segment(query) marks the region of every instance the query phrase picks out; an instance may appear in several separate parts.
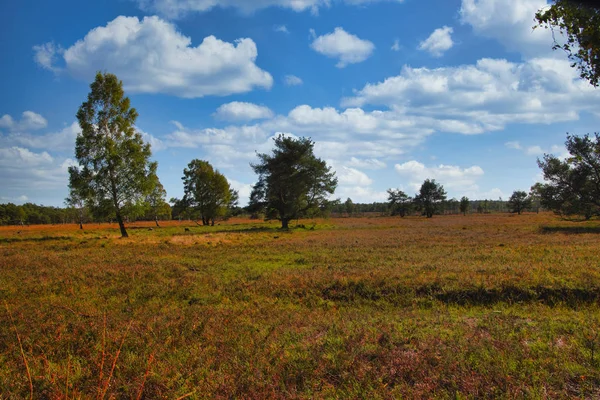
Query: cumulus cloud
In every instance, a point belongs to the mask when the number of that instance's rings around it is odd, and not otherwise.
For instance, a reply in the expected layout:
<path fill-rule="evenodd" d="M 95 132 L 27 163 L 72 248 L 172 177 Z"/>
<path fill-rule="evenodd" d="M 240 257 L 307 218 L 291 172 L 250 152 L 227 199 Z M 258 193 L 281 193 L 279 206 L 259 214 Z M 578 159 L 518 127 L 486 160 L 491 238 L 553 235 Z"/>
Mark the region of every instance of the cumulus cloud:
<path fill-rule="evenodd" d="M 284 84 L 287 86 L 298 86 L 303 84 L 303 80 L 300 78 L 294 75 L 286 75 L 284 78 Z"/>
<path fill-rule="evenodd" d="M 19 121 L 15 121 L 10 115 L 3 115 L 0 119 L 0 129 L 5 129 L 11 131 L 19 131 L 36 130 L 44 128 L 47 126 L 47 120 L 41 115 L 31 111 L 24 111 Z"/>
<path fill-rule="evenodd" d="M 349 98 L 343 99 L 342 105 L 348 107 L 361 107 L 366 104 L 381 105 L 412 115 L 427 117 L 453 119 L 453 123 L 444 122 L 440 128 L 466 134 L 473 134 L 504 129 L 510 123 L 549 123 L 577 120 L 581 112 L 594 112 L 600 103 L 600 92 L 578 77 L 577 71 L 570 67 L 568 60 L 541 58 L 515 64 L 503 59 L 481 59 L 474 65 L 465 65 L 433 69 L 404 67 L 400 75 L 388 78 L 382 82 L 369 84 Z"/>
<path fill-rule="evenodd" d="M 236 122 L 245 121 L 249 121 L 261 119 L 271 119 L 274 115 L 273 111 L 267 107 L 245 102 L 231 102 L 220 106 L 215 113 L 214 117 L 219 120 Z"/>
<path fill-rule="evenodd" d="M 537 11 L 548 6 L 548 2 L 544 0 L 462 0 L 460 14 L 462 22 L 471 26 L 475 33 L 498 41 L 505 46 L 508 50 L 518 52 L 527 57 L 546 55 L 552 52 L 552 46 L 553 42 L 551 33 L 543 29 L 533 30 L 534 16 Z"/>
<path fill-rule="evenodd" d="M 417 161 L 412 160 L 402 164 L 396 164 L 395 169 L 398 174 L 406 178 L 410 187 L 415 190 L 418 190 L 425 179 L 434 179 L 440 183 L 446 188 L 455 191 L 475 191 L 479 189 L 475 182 L 484 175 L 483 169 L 478 166 L 473 166 L 466 168 L 450 165 L 441 165 L 432 167 L 428 167 Z"/>
<path fill-rule="evenodd" d="M 206 37 L 199 46 L 193 47 L 190 38 L 180 34 L 174 25 L 155 16 L 143 18 L 119 16 L 105 26 L 94 28 L 86 36 L 64 51 L 62 55 L 66 71 L 75 77 L 89 81 L 98 70 L 109 70 L 122 79 L 126 90 L 139 93 L 164 93 L 186 98 L 194 98 L 212 95 L 220 96 L 248 92 L 256 88 L 270 89 L 273 83 L 273 77 L 255 64 L 258 54 L 257 47 L 253 40 L 248 38 L 239 39 L 233 43 L 224 42 L 213 36 Z"/>
<path fill-rule="evenodd" d="M 4 195 L 15 196 L 23 194 L 34 194 L 41 189 L 54 189 L 66 187 L 68 175 L 67 172 L 68 167 L 74 163 L 71 159 L 58 159 L 51 156 L 48 152 L 44 151 L 38 153 L 22 147 L 12 146 L 14 147 L 0 148 L 0 186 L 5 189 Z"/>
<path fill-rule="evenodd" d="M 347 32 L 342 27 L 336 27 L 334 32 L 316 37 L 311 44 L 311 48 L 319 53 L 331 58 L 335 58 L 339 60 L 335 67 L 343 68 L 350 64 L 363 62 L 372 55 L 376 45 L 369 41 L 361 39 L 354 35 Z"/>
<path fill-rule="evenodd" d="M 190 13 L 201 13 L 209 11 L 215 7 L 228 8 L 234 8 L 245 14 L 250 14 L 258 10 L 270 7 L 278 7 L 292 10 L 297 12 L 310 11 L 314 14 L 318 14 L 319 8 L 331 6 L 331 0 L 132 0 L 136 1 L 143 10 L 158 13 L 169 18 L 179 18 Z M 342 0 L 341 2 L 350 5 L 364 5 L 372 3 L 385 1 L 399 3 L 403 2 L 403 0 Z"/>
<path fill-rule="evenodd" d="M 53 132 L 44 134 L 32 134 L 28 132 L 20 132 L 14 133 L 4 136 L 0 136 L 0 144 L 23 146 L 27 148 L 40 149 L 46 149 L 50 148 L 54 151 L 72 151 L 75 146 L 75 141 L 78 134 L 81 130 L 78 123 L 74 122 L 72 124 L 57 132 Z"/>
<path fill-rule="evenodd" d="M 435 57 L 440 57 L 448 50 L 453 47 L 454 43 L 451 36 L 453 32 L 453 28 L 446 26 L 437 29 L 425 40 L 419 44 L 419 50 L 425 51 L 429 53 Z"/>

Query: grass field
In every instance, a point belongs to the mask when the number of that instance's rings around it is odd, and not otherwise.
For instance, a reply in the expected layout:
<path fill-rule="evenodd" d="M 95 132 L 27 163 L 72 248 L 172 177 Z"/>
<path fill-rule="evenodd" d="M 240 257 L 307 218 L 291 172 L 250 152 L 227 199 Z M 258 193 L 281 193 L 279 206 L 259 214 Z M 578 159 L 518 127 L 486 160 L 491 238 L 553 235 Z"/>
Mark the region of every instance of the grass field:
<path fill-rule="evenodd" d="M 545 398 L 600 398 L 600 224 L 564 222 L 549 214 L 513 216 L 506 214 L 415 218 L 350 218 L 309 221 L 289 232 L 278 231 L 277 224 L 235 219 L 214 227 L 198 227 L 191 223 L 172 222 L 159 229 L 148 230 L 153 224 L 130 225 L 130 239 L 120 239 L 117 227 L 90 225 L 82 232 L 75 226 L 0 227 L 0 399 L 37 398 L 193 399 L 356 398 L 370 399 L 421 398 Z"/>

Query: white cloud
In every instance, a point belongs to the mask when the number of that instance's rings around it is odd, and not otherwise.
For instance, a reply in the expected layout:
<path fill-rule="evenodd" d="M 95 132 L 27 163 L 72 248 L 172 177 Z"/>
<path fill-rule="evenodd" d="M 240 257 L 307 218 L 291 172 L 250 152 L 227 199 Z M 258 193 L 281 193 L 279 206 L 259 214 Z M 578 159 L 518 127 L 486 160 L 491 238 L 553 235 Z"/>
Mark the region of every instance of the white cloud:
<path fill-rule="evenodd" d="M 64 51 L 61 46 L 57 46 L 54 42 L 49 42 L 41 45 L 37 45 L 33 47 L 34 53 L 34 61 L 43 68 L 49 70 L 56 72 L 60 72 L 60 68 L 56 68 L 55 65 L 59 55 L 63 55 Z"/>
<path fill-rule="evenodd" d="M 545 0 L 463 0 L 460 12 L 462 22 L 471 25 L 475 33 L 490 38 L 498 40 L 509 50 L 518 52 L 529 57 L 551 54 L 553 41 L 551 33 L 544 29 L 533 30 L 535 12 L 549 5 Z"/>
<path fill-rule="evenodd" d="M 286 75 L 284 78 L 284 82 L 286 86 L 298 86 L 303 84 L 303 80 L 300 78 L 294 75 Z"/>
<path fill-rule="evenodd" d="M 538 156 L 544 154 L 544 150 L 539 146 L 537 145 L 535 146 L 531 146 L 526 149 L 526 151 L 525 151 L 527 155 L 531 155 Z"/>
<path fill-rule="evenodd" d="M 508 142 L 504 144 L 508 148 L 521 151 L 525 154 L 529 156 L 534 156 L 538 157 L 547 154 L 553 154 L 562 160 L 570 156 L 565 146 L 553 145 L 549 148 L 545 149 L 538 145 L 535 145 L 524 147 L 517 141 L 513 142 Z"/>
<path fill-rule="evenodd" d="M 568 60 L 548 59 L 531 59 L 523 63 L 514 63 L 501 59 L 481 59 L 474 65 L 466 65 L 433 69 L 404 67 L 400 75 L 388 78 L 382 82 L 367 85 L 352 97 L 343 99 L 342 105 L 348 107 L 362 106 L 366 104 L 383 105 L 410 115 L 454 120 L 451 124 L 444 120 L 438 129 L 470 134 L 501 130 L 509 123 L 549 123 L 577 120 L 581 112 L 595 112 L 600 104 L 600 92 L 578 77 L 577 71 L 570 67 Z"/>
<path fill-rule="evenodd" d="M 140 21 L 137 17 L 129 17 L 119 16 L 105 26 L 92 29 L 86 36 L 64 51 L 65 70 L 75 77 L 89 81 L 98 70 L 109 70 L 123 80 L 126 90 L 139 93 L 164 93 L 186 98 L 194 98 L 212 95 L 222 96 L 231 94 L 248 92 L 256 88 L 270 89 L 274 80 L 269 73 L 260 69 L 255 63 L 258 55 L 256 44 L 249 38 L 239 39 L 234 43 L 224 42 L 212 36 L 206 37 L 199 46 L 193 47 L 190 38 L 182 35 L 174 25 L 155 16 L 147 17 Z"/>
<path fill-rule="evenodd" d="M 408 179 L 409 186 L 414 190 L 418 190 L 425 179 L 434 179 L 440 183 L 447 189 L 455 191 L 476 191 L 479 189 L 475 182 L 484 175 L 483 169 L 478 166 L 473 166 L 463 169 L 458 166 L 446 165 L 441 165 L 434 167 L 428 167 L 421 163 L 413 160 L 402 164 L 396 164 L 395 169 L 398 174 Z"/>
<path fill-rule="evenodd" d="M 290 32 L 288 29 L 286 25 L 278 25 L 274 27 L 274 31 L 277 32 L 285 33 L 286 34 L 290 34 Z"/>
<path fill-rule="evenodd" d="M 17 131 L 36 130 L 44 128 L 47 126 L 47 120 L 41 115 L 31 111 L 26 111 L 22 113 L 22 117 L 20 121 L 16 121 L 9 115 L 3 115 L 0 119 L 0 129 L 6 129 L 10 131 Z"/>
<path fill-rule="evenodd" d="M 507 148 L 519 150 L 522 149 L 520 142 L 516 141 L 509 141 L 511 142 L 506 142 L 505 145 Z"/>
<path fill-rule="evenodd" d="M 217 119 L 227 121 L 248 121 L 262 119 L 269 119 L 274 117 L 274 113 L 267 107 L 245 102 L 231 102 L 220 106 L 213 116 Z"/>
<path fill-rule="evenodd" d="M 253 185 L 254 184 L 246 184 L 238 181 L 234 179 L 227 178 L 229 183 L 232 188 L 238 191 L 239 197 L 239 205 L 243 207 L 248 204 Z"/>
<path fill-rule="evenodd" d="M 375 45 L 370 41 L 361 39 L 354 35 L 347 33 L 342 27 L 336 27 L 334 32 L 320 36 L 315 38 L 311 45 L 312 49 L 331 58 L 337 58 L 339 60 L 336 66 L 339 68 L 343 68 L 350 64 L 362 62 L 369 58 L 375 49 Z"/>
<path fill-rule="evenodd" d="M 0 167 L 21 167 L 25 168 L 30 167 L 37 167 L 37 166 L 50 164 L 55 160 L 47 152 L 35 153 L 27 149 L 15 146 L 10 148 L 0 148 Z"/>
<path fill-rule="evenodd" d="M 387 165 L 383 162 L 379 160 L 374 158 L 370 159 L 360 159 L 355 157 L 351 157 L 347 164 L 348 166 L 352 167 L 375 170 L 382 169 L 386 168 Z"/>
<path fill-rule="evenodd" d="M 436 57 L 440 57 L 448 50 L 453 47 L 454 43 L 451 36 L 453 32 L 453 28 L 446 26 L 436 29 L 428 38 L 420 43 L 418 48 L 420 50 L 429 52 L 432 56 Z"/>
<path fill-rule="evenodd" d="M 200 13 L 209 11 L 215 7 L 228 8 L 235 8 L 245 14 L 250 14 L 258 10 L 270 7 L 278 7 L 292 10 L 296 12 L 311 11 L 314 15 L 318 14 L 319 8 L 331 6 L 331 0 L 135 0 L 144 11 L 156 12 L 169 18 L 179 18 L 189 13 Z M 377 2 L 385 1 L 399 3 L 403 2 L 403 0 L 342 0 L 340 2 L 350 5 L 364 5 Z"/>
<path fill-rule="evenodd" d="M 387 202 L 388 195 L 386 191 L 380 191 L 376 190 L 371 187 L 351 186 L 341 186 L 337 188 L 333 198 L 339 198 L 344 202 L 347 198 L 351 198 L 354 203 L 362 203 L 383 202 Z"/>
<path fill-rule="evenodd" d="M 0 144 L 16 145 L 37 149 L 47 149 L 51 148 L 52 151 L 74 151 L 76 137 L 81 130 L 77 122 L 73 122 L 72 124 L 64 128 L 60 131 L 40 135 L 20 132 L 10 134 L 6 136 L 0 136 Z"/>
<path fill-rule="evenodd" d="M 401 50 L 400 42 L 399 39 L 395 39 L 395 40 L 392 46 L 391 45 L 391 50 L 397 52 Z"/>
<path fill-rule="evenodd" d="M 373 183 L 373 180 L 367 175 L 363 172 L 356 169 L 344 166 L 334 167 L 338 179 L 338 183 L 342 186 L 358 186 L 362 187 L 369 186 Z"/>

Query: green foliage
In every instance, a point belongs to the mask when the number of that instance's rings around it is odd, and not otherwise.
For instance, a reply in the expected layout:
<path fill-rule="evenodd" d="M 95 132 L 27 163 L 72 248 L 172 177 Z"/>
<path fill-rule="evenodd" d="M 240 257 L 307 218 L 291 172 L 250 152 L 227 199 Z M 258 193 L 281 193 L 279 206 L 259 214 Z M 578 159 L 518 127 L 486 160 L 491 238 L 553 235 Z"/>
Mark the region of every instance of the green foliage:
<path fill-rule="evenodd" d="M 463 196 L 460 201 L 460 212 L 464 214 L 465 216 L 468 211 L 469 211 L 470 205 L 470 200 L 465 196 Z"/>
<path fill-rule="evenodd" d="M 544 178 L 548 183 L 538 184 L 537 189 L 541 198 L 541 205 L 561 215 L 581 215 L 587 219 L 600 214 L 600 135 L 596 133 L 593 138 L 588 135 L 582 137 L 567 135 L 566 147 L 571 156 L 567 160 L 563 161 L 552 155 L 545 155 L 542 160 L 538 160 L 538 164 L 543 172 Z"/>
<path fill-rule="evenodd" d="M 280 135 L 274 139 L 275 147 L 272 154 L 259 154 L 259 163 L 250 165 L 259 176 L 258 181 L 253 188 L 250 200 L 250 208 L 255 211 L 263 211 L 268 218 L 276 216 L 282 223 L 282 228 L 287 228 L 290 220 L 302 217 L 315 212 L 327 201 L 328 195 L 333 194 L 337 185 L 335 175 L 323 160 L 316 157 L 313 152 L 314 144 L 309 138 L 302 138 L 296 139 Z"/>
<path fill-rule="evenodd" d="M 557 0 L 550 7 L 538 11 L 535 16 L 537 24 L 534 28 L 541 27 L 552 30 L 554 36 L 555 30 L 566 37 L 566 43 L 559 43 L 555 40 L 554 49 L 561 49 L 565 51 L 572 62 L 572 66 L 578 68 L 582 78 L 588 80 L 593 86 L 598 86 L 600 78 L 600 11 L 597 6 L 591 7 L 578 1 Z"/>
<path fill-rule="evenodd" d="M 69 167 L 71 196 L 83 197 L 89 206 L 96 209 L 100 208 L 102 214 L 114 214 L 118 220 L 123 238 L 128 236 L 123 221 L 122 209 L 127 206 L 137 205 L 150 193 L 155 182 L 157 163 L 150 161 L 151 152 L 150 145 L 144 142 L 140 133 L 136 132 L 134 126 L 138 113 L 130 105 L 129 98 L 125 97 L 121 82 L 115 75 L 98 73 L 91 87 L 87 100 L 81 106 L 77 114 L 77 118 L 82 129 L 76 140 L 75 156 L 80 167 Z"/>
<path fill-rule="evenodd" d="M 446 199 L 446 193 L 442 185 L 437 183 L 435 180 L 426 179 L 422 185 L 419 192 L 415 197 L 414 201 L 418 209 L 424 212 L 427 218 L 432 218 L 435 213 L 438 212 L 440 206 Z"/>
<path fill-rule="evenodd" d="M 347 198 L 347 199 L 344 204 L 344 205 L 346 212 L 350 218 L 354 213 L 354 209 L 355 207 L 353 201 L 350 199 L 352 198 Z"/>
<path fill-rule="evenodd" d="M 514 191 L 510 197 L 508 201 L 508 205 L 511 211 L 511 212 L 520 214 L 524 211 L 532 207 L 532 200 L 528 193 L 524 191 Z"/>
<path fill-rule="evenodd" d="M 145 197 L 146 217 L 149 217 L 155 220 L 157 226 L 159 226 L 158 219 L 171 219 L 171 207 L 166 201 L 166 191 L 163 186 L 159 181 L 157 176 L 154 176 L 155 182 L 153 190 Z"/>
<path fill-rule="evenodd" d="M 412 206 L 413 199 L 405 193 L 399 189 L 387 189 L 388 199 L 391 215 L 398 215 L 403 218 L 409 213 Z"/>
<path fill-rule="evenodd" d="M 184 198 L 181 205 L 193 209 L 192 216 L 196 212 L 200 217 L 204 225 L 214 224 L 217 218 L 225 217 L 229 209 L 236 205 L 238 197 L 237 192 L 231 188 L 226 178 L 217 170 L 213 169 L 212 165 L 206 161 L 195 159 L 190 162 L 184 172 L 183 180 L 184 182 Z"/>

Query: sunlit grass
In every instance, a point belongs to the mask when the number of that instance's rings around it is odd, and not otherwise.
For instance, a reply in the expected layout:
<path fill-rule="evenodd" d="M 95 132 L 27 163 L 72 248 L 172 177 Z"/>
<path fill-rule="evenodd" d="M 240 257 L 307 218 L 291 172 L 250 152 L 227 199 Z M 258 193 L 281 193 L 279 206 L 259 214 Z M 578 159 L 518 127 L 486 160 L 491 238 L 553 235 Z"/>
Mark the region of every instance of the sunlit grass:
<path fill-rule="evenodd" d="M 132 224 L 129 239 L 120 239 L 117 227 L 93 224 L 80 231 L 74 226 L 0 228 L 0 303 L 6 301 L 14 320 L 14 326 L 4 308 L 0 314 L 0 398 L 29 398 L 29 381 L 15 331 L 19 334 L 31 376 L 35 398 L 76 398 L 100 397 L 111 398 L 175 398 L 191 394 L 188 398 L 594 398 L 599 396 L 600 268 L 598 222 L 577 223 L 561 221 L 548 214 L 500 215 L 449 216 L 426 218 L 353 218 L 305 221 L 289 232 L 279 231 L 277 223 L 235 219 L 214 227 L 201 227 L 189 222 L 169 222 L 159 229 L 151 224 Z"/>

